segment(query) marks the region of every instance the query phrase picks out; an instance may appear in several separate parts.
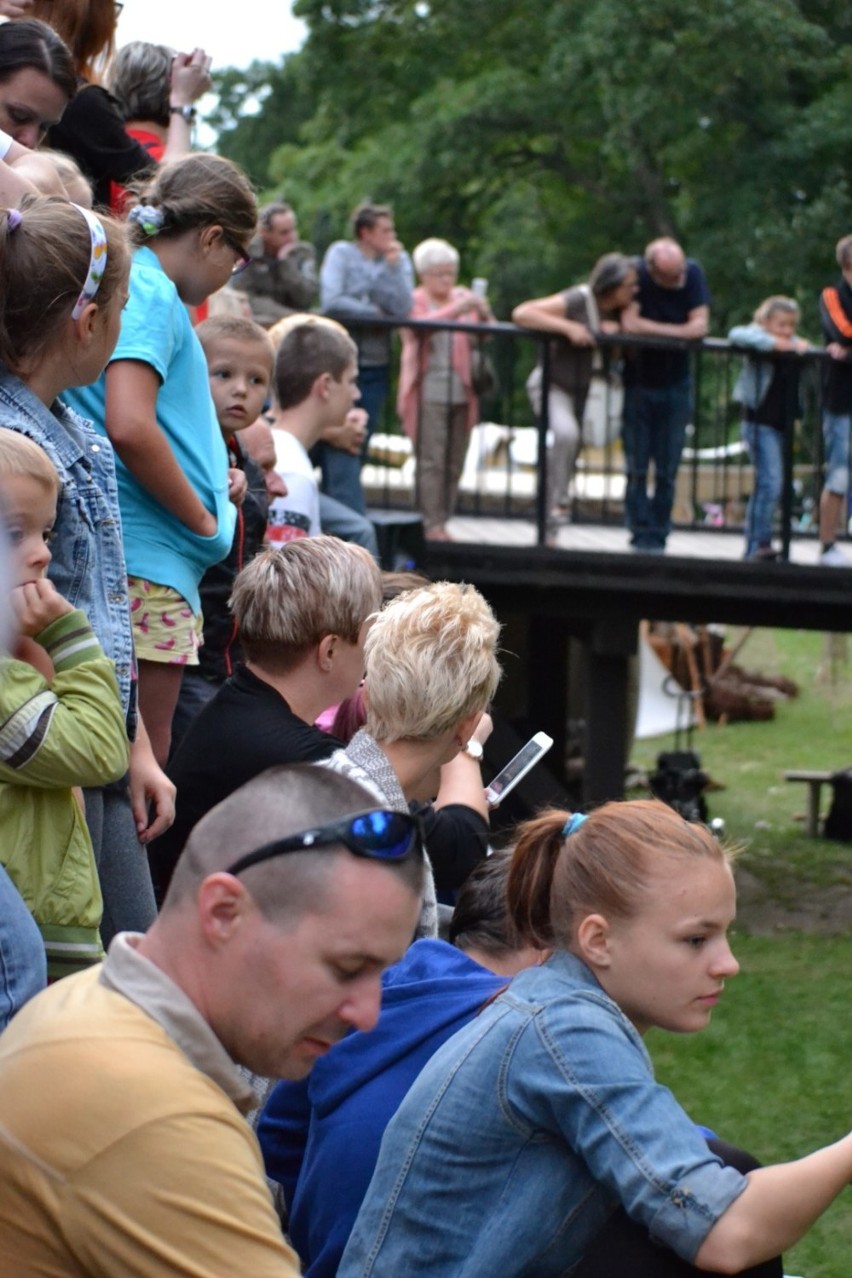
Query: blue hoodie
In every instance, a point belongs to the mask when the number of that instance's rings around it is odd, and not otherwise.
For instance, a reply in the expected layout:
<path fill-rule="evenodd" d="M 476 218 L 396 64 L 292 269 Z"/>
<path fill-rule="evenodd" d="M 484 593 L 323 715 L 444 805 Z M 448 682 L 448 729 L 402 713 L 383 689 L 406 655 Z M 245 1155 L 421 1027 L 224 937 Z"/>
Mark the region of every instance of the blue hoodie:
<path fill-rule="evenodd" d="M 416 1077 L 438 1048 L 477 1014 L 484 1004 L 508 984 L 507 979 L 489 972 L 452 946 L 440 940 L 422 939 L 413 944 L 402 960 L 385 973 L 381 1015 L 375 1031 L 351 1033 L 316 1063 L 308 1080 L 279 1083 L 271 1094 L 257 1128 L 268 1176 L 282 1184 L 289 1211 L 289 1236 L 303 1264 L 306 1278 L 333 1278 L 370 1181 L 385 1128 Z"/>

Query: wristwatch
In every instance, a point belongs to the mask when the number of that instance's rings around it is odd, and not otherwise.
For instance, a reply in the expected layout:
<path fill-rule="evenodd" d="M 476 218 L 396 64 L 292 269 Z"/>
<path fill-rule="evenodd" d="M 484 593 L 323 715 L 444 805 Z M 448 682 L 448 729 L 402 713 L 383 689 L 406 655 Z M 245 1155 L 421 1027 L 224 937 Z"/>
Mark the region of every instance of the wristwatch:
<path fill-rule="evenodd" d="M 169 106 L 170 114 L 178 114 L 189 124 L 194 124 L 197 118 L 197 112 L 194 105 L 186 104 L 179 106 Z"/>
<path fill-rule="evenodd" d="M 475 760 L 481 763 L 483 756 L 483 747 L 480 741 L 474 738 L 470 738 L 462 748 L 462 752 L 465 753 Z"/>

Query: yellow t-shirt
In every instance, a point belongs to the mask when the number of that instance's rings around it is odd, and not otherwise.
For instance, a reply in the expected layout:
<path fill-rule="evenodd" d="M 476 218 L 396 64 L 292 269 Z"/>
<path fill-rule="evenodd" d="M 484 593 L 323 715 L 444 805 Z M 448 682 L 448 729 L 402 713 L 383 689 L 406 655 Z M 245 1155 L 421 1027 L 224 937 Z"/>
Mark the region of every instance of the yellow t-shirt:
<path fill-rule="evenodd" d="M 300 1270 L 294 1254 L 285 1244 L 264 1178 L 261 1155 L 252 1130 L 223 1090 L 192 1063 L 162 1027 L 131 1001 L 98 981 L 98 968 L 62 980 L 26 1006 L 0 1038 L 0 1262 L 9 1278 L 180 1278 L 296 1278 Z"/>

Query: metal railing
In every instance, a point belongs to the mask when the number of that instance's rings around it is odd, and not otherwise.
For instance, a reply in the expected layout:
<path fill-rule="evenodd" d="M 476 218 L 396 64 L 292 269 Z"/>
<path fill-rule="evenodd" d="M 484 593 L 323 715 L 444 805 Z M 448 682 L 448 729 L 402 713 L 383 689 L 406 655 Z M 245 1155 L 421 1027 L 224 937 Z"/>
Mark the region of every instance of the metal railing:
<path fill-rule="evenodd" d="M 676 528 L 743 534 L 746 505 L 754 483 L 754 470 L 741 435 L 742 408 L 733 399 L 734 386 L 744 358 L 769 361 L 782 389 L 784 481 L 777 526 L 782 558 L 788 558 L 793 537 L 815 536 L 823 474 L 822 371 L 829 354 L 816 349 L 801 353 L 747 351 L 718 339 L 690 342 L 601 334 L 596 337 L 606 374 L 599 416 L 614 417 L 614 438 L 596 447 L 584 439 L 571 488 L 571 517 L 576 523 L 617 524 L 624 523 L 624 462 L 619 435 L 619 372 L 629 360 L 639 365 L 649 351 L 685 352 L 689 361 L 694 402 L 677 480 L 673 521 Z M 459 515 L 535 520 L 539 545 L 549 536 L 547 490 L 551 335 L 503 323 L 484 325 L 427 321 L 346 320 L 355 340 L 361 328 L 409 329 L 422 336 L 425 344 L 436 332 L 470 333 L 487 352 L 496 372 L 496 389 L 479 400 L 479 423 L 472 429 L 456 510 Z M 371 506 L 417 509 L 417 448 L 406 443 L 396 411 L 400 343 L 392 341 L 391 383 L 381 422 L 371 441 L 363 474 L 364 488 Z M 524 385 L 535 364 L 541 364 L 541 412 L 534 414 Z M 447 403 L 453 400 L 452 367 L 447 366 Z"/>

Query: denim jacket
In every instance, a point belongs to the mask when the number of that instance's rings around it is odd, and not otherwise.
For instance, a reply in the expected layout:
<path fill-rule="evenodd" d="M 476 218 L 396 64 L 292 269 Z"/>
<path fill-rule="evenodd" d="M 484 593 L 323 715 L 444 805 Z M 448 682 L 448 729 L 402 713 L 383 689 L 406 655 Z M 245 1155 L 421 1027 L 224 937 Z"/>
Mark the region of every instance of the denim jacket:
<path fill-rule="evenodd" d="M 669 1091 L 654 1081 L 650 1059 L 639 1035 L 580 960 L 560 951 L 546 964 L 521 973 L 502 996 L 441 1048 L 418 1077 L 386 1131 L 376 1171 L 342 1261 L 337 1278 L 426 1278 L 556 1278 L 571 1272 L 618 1203 L 656 1239 L 690 1262 L 719 1216 L 745 1188 L 745 1177 L 720 1163 Z"/>
<path fill-rule="evenodd" d="M 72 605 L 85 613 L 106 655 L 114 662 L 122 705 L 132 737 L 136 712 L 131 710 L 131 674 L 133 650 L 126 576 L 112 447 L 89 423 L 57 400 L 49 410 L 18 377 L 0 364 L 0 425 L 23 433 L 44 450 L 56 468 L 61 479 L 51 563 L 47 574 L 60 592 Z"/>
<path fill-rule="evenodd" d="M 773 360 L 745 357 L 732 394 L 733 401 L 745 408 L 758 409 L 765 398 L 774 377 L 775 365 Z M 747 325 L 736 326 L 729 331 L 728 340 L 732 345 L 750 347 L 758 351 L 767 352 L 775 349 L 775 338 L 760 324 L 753 322 Z"/>

